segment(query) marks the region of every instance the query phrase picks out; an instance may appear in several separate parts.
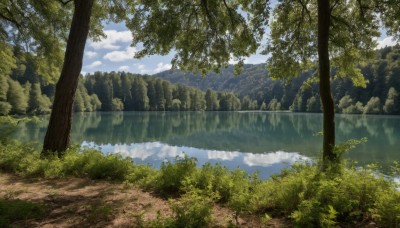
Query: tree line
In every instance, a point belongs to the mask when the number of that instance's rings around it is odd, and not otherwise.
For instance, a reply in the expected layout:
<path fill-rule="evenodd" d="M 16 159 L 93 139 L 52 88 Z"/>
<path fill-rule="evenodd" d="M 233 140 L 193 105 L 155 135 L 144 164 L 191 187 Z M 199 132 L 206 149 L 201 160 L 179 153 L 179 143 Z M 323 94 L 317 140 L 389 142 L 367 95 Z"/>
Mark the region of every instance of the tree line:
<path fill-rule="evenodd" d="M 321 112 L 321 106 L 318 83 L 307 83 L 314 76 L 309 72 L 305 73 L 287 83 L 281 80 L 272 80 L 268 75 L 264 64 L 257 65 L 246 65 L 241 75 L 235 76 L 231 66 L 223 70 L 220 77 L 211 72 L 207 77 L 219 77 L 217 80 L 208 80 L 197 75 L 187 75 L 187 79 L 177 80 L 177 78 L 185 78 L 179 70 L 169 71 L 153 76 L 147 76 L 122 72 L 97 72 L 80 78 L 73 108 L 75 112 L 110 111 L 223 111 L 256 110 L 270 111 L 289 110 L 296 112 Z M 400 114 L 399 94 L 400 90 L 400 46 L 393 46 L 384 48 L 376 51 L 374 61 L 360 69 L 368 83 L 366 87 L 354 87 L 350 79 L 346 78 L 336 78 L 332 83 L 332 89 L 337 113 L 352 114 Z M 19 56 L 14 68 L 9 75 L 0 75 L 0 115 L 15 114 L 26 114 L 37 115 L 50 113 L 55 86 L 40 78 L 37 64 L 33 55 L 29 53 L 21 54 L 16 48 L 15 55 Z M 236 90 L 236 84 L 246 88 L 254 87 L 251 91 Z M 205 91 L 206 86 L 219 90 L 209 89 Z"/>
<path fill-rule="evenodd" d="M 89 74 L 81 79 L 78 86 L 74 108 L 75 112 L 83 112 L 100 110 L 103 111 L 224 111 L 253 110 L 257 109 L 256 101 L 250 100 L 247 96 L 241 100 L 238 96 L 231 92 L 226 92 L 218 93 L 210 89 L 204 92 L 199 89 L 179 84 L 173 84 L 168 81 L 152 76 L 146 76 L 122 72 L 96 72 L 93 74 Z M 98 102 L 94 104 L 92 97 L 98 97 Z"/>

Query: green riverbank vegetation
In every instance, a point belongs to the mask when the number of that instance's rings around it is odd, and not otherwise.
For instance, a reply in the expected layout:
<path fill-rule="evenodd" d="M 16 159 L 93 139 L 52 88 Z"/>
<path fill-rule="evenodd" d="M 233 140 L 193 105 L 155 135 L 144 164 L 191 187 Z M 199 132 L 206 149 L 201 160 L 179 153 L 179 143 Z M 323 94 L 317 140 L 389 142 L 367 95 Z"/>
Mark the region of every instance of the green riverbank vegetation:
<path fill-rule="evenodd" d="M 29 144 L 3 139 L 0 148 L 0 168 L 1 172 L 13 173 L 26 178 L 38 177 L 43 178 L 63 178 L 68 176 L 83 177 L 94 179 L 103 179 L 115 182 L 125 182 L 128 186 L 133 185 L 167 199 L 171 199 L 171 207 L 174 213 L 174 217 L 160 217 L 155 220 L 140 224 L 145 227 L 182 227 L 183 223 L 187 227 L 206 227 L 212 225 L 211 210 L 214 202 L 233 210 L 236 218 L 242 215 L 251 215 L 261 217 L 263 222 L 276 217 L 290 219 L 295 227 L 318 227 L 351 226 L 373 223 L 381 227 L 398 227 L 400 223 L 400 193 L 393 178 L 380 174 L 373 165 L 362 168 L 356 168 L 354 164 L 343 161 L 330 167 L 325 171 L 321 171 L 319 163 L 308 164 L 302 163 L 294 164 L 290 169 L 286 169 L 266 180 L 262 180 L 255 174 L 250 175 L 241 169 L 229 170 L 224 166 L 206 164 L 200 168 L 196 165 L 196 159 L 187 157 L 177 157 L 174 163 L 165 162 L 159 170 L 153 168 L 149 166 L 134 164 L 130 158 L 124 158 L 117 154 L 105 155 L 97 150 L 87 148 L 71 147 L 61 159 L 57 157 L 41 159 L 39 151 Z M 353 140 L 336 148 L 339 153 L 354 147 L 357 141 Z M 0 211 L 3 217 L 6 209 L 2 206 L 4 202 L 0 202 Z M 398 165 L 393 167 L 394 175 L 398 174 L 399 169 Z"/>

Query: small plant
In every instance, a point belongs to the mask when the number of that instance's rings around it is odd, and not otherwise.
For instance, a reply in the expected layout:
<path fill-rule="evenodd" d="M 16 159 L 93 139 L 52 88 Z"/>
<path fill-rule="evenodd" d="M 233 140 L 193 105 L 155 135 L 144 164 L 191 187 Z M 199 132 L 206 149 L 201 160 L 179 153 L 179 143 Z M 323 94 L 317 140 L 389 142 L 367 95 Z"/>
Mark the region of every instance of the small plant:
<path fill-rule="evenodd" d="M 375 206 L 375 208 L 371 210 L 373 218 L 375 218 L 378 224 L 382 227 L 400 227 L 400 192 L 391 188 L 390 190 L 380 191 L 377 195 Z"/>
<path fill-rule="evenodd" d="M 184 179 L 188 176 L 197 171 L 196 160 L 195 158 L 190 158 L 186 155 L 183 157 L 177 157 L 174 164 L 170 162 L 163 162 L 159 174 L 157 178 L 155 187 L 157 191 L 164 195 L 173 194 L 177 194 L 181 193 L 183 185 Z"/>
<path fill-rule="evenodd" d="M 185 194 L 177 201 L 170 201 L 171 206 L 173 211 L 175 215 L 174 218 L 173 227 L 193 227 L 191 228 L 200 227 L 208 227 L 211 222 L 211 215 L 213 204 L 213 199 L 206 196 L 202 195 L 197 191 L 193 191 Z"/>

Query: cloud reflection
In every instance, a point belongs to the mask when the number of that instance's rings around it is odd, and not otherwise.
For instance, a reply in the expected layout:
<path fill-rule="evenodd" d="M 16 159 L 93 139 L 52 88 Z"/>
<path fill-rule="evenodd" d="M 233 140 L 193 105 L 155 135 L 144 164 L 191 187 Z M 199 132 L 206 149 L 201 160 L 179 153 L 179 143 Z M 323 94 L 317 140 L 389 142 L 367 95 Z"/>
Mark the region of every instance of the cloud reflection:
<path fill-rule="evenodd" d="M 290 152 L 278 151 L 276 152 L 272 152 L 264 154 L 258 154 L 248 153 L 244 155 L 244 157 L 243 162 L 249 166 L 261 166 L 266 167 L 271 166 L 275 164 L 294 164 L 295 162 L 304 161 L 308 161 L 311 159 L 294 152 Z"/>
<path fill-rule="evenodd" d="M 240 165 L 267 167 L 275 165 L 283 165 L 281 164 L 290 165 L 299 161 L 309 161 L 312 159 L 295 152 L 287 152 L 281 151 L 265 153 L 247 153 L 235 151 L 223 151 L 203 149 L 181 146 L 173 146 L 159 142 L 147 142 L 145 143 L 122 144 L 112 145 L 108 144 L 106 145 L 100 145 L 101 151 L 108 153 L 118 153 L 125 157 L 130 157 L 134 159 L 137 159 L 151 163 L 154 161 L 172 158 L 183 155 L 185 153 L 192 157 L 202 158 L 206 160 L 212 160 L 219 161 L 224 165 L 234 162 Z M 82 145 L 89 146 L 95 146 L 95 144 L 90 142 L 86 142 Z"/>
<path fill-rule="evenodd" d="M 239 157 L 241 153 L 239 152 L 231 152 L 223 151 L 211 150 L 207 150 L 207 153 L 208 159 L 213 160 L 219 160 L 230 161 L 236 158 L 237 157 Z"/>

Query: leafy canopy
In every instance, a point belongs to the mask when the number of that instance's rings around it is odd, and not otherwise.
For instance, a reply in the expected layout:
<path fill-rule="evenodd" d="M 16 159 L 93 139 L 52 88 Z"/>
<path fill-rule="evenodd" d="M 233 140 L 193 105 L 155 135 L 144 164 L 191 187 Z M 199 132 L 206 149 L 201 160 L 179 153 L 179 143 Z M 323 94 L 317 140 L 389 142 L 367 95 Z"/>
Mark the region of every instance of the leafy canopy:
<path fill-rule="evenodd" d="M 239 65 L 243 64 L 243 58 L 255 52 L 264 33 L 264 26 L 268 23 L 269 12 L 268 8 L 269 0 L 226 0 L 222 1 L 200 0 L 163 0 L 159 1 L 153 0 L 137 1 L 131 20 L 126 24 L 133 33 L 133 45 L 143 42 L 143 49 L 135 55 L 140 58 L 149 55 L 157 54 L 166 55 L 173 49 L 177 52 L 172 61 L 173 67 L 186 71 L 191 70 L 199 70 L 204 74 L 211 69 L 218 71 L 222 66 L 226 66 L 232 58 L 239 61 Z"/>
<path fill-rule="evenodd" d="M 357 86 L 365 87 L 367 82 L 364 78 L 359 67 L 366 65 L 369 60 L 374 57 L 374 49 L 377 45 L 376 40 L 380 37 L 379 27 L 381 18 L 377 4 L 378 0 L 350 0 L 346 1 L 338 0 L 330 0 L 331 18 L 329 40 L 329 52 L 332 69 L 336 71 L 335 77 L 350 77 L 353 83 Z M 271 58 L 268 59 L 268 69 L 272 77 L 277 78 L 291 78 L 298 75 L 302 72 L 311 69 L 315 69 L 318 63 L 317 50 L 317 1 L 311 0 L 281 0 L 273 12 L 273 19 L 271 25 L 271 34 L 269 42 L 265 52 L 271 54 Z M 381 12 L 390 8 L 388 4 L 384 4 L 386 8 L 382 8 Z M 399 12 L 393 11 L 394 14 Z"/>

